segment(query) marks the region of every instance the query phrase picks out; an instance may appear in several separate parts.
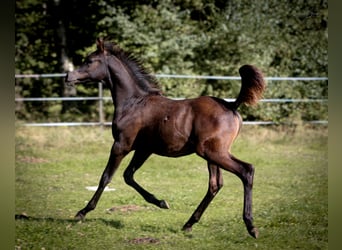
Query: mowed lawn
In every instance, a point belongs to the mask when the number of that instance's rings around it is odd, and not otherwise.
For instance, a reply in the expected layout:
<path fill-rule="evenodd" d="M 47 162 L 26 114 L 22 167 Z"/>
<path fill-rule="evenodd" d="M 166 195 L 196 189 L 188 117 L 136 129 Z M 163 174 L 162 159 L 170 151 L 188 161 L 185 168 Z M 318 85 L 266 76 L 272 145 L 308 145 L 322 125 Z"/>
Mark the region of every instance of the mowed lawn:
<path fill-rule="evenodd" d="M 253 193 L 253 208 L 255 225 L 259 228 L 260 234 L 258 240 L 249 236 L 242 219 L 243 197 L 243 187 L 240 180 L 231 173 L 224 172 L 224 186 L 204 214 L 199 223 L 194 225 L 192 232 L 180 231 L 183 225 L 191 215 L 204 196 L 207 190 L 208 174 L 206 162 L 195 155 L 178 158 L 167 158 L 153 155 L 135 175 L 137 182 L 161 199 L 168 201 L 170 210 L 160 209 L 148 203 L 134 190 L 125 184 L 122 175 L 132 155 L 126 157 L 109 185 L 110 191 L 104 192 L 95 210 L 89 213 L 84 222 L 75 222 L 73 218 L 77 211 L 84 207 L 94 193 L 86 189 L 97 185 L 108 158 L 110 148 L 113 142 L 109 127 L 102 130 L 98 127 L 66 127 L 42 128 L 17 126 L 15 139 L 16 147 L 15 182 L 16 218 L 15 222 L 16 230 L 15 249 L 178 249 L 328 249 L 328 129 L 324 126 L 313 128 L 300 126 L 296 127 L 266 127 L 245 125 L 242 130 L 232 149 L 232 153 L 239 159 L 252 163 L 256 168 Z"/>

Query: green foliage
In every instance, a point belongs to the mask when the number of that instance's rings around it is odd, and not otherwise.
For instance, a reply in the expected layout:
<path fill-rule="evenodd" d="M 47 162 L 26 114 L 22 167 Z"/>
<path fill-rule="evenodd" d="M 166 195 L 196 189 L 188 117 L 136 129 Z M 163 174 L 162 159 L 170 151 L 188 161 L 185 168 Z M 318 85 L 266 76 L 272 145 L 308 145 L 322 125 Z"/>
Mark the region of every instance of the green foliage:
<path fill-rule="evenodd" d="M 328 29 L 328 8 L 326 0 L 295 1 L 279 0 L 259 1 L 235 0 L 229 1 L 207 0 L 189 0 L 185 1 L 157 0 L 130 1 L 108 0 L 70 0 L 48 1 L 44 3 L 33 0 L 16 1 L 16 54 L 15 59 L 16 73 L 37 73 L 60 72 L 66 57 L 77 66 L 81 63 L 82 58 L 94 49 L 95 38 L 99 36 L 110 36 L 123 48 L 136 54 L 152 72 L 164 74 L 219 75 L 237 75 L 239 67 L 244 64 L 254 64 L 263 70 L 266 76 L 327 76 L 328 56 L 327 51 Z M 225 81 L 182 79 L 160 79 L 161 88 L 168 97 L 194 97 L 200 95 L 210 95 L 227 98 L 235 98 L 241 84 L 237 81 Z M 17 119 L 32 120 L 52 118 L 56 120 L 96 120 L 96 105 L 84 107 L 82 103 L 69 105 L 65 103 L 44 104 L 22 103 L 17 106 Z M 319 104 L 262 104 L 258 109 L 242 107 L 243 118 L 280 121 L 294 117 L 304 119 L 311 117 L 322 120 L 327 118 L 327 103 Z M 327 82 L 269 82 L 265 97 L 270 98 L 327 98 Z M 16 79 L 16 95 L 21 97 L 40 96 L 63 96 L 67 92 L 62 79 Z M 90 96 L 97 95 L 97 83 L 83 88 L 78 87 L 78 96 Z"/>

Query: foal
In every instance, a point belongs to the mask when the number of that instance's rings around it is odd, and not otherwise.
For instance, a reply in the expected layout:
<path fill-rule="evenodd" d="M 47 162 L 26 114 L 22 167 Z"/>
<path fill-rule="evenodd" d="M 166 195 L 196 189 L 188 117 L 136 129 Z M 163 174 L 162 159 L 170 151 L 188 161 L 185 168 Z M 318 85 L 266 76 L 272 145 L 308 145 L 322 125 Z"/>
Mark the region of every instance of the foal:
<path fill-rule="evenodd" d="M 239 70 L 242 81 L 240 93 L 234 102 L 227 102 L 219 98 L 204 96 L 192 99 L 178 100 L 172 100 L 163 96 L 158 88 L 156 79 L 145 70 L 138 60 L 125 52 L 112 42 L 97 39 L 97 50 L 87 56 L 83 65 L 74 71 L 67 73 L 66 80 L 68 84 L 101 81 L 110 89 L 115 108 L 112 125 L 112 133 L 114 140 L 107 165 L 100 180 L 97 190 L 87 205 L 76 214 L 76 219 L 80 220 L 84 218 L 88 212 L 94 209 L 105 187 L 109 183 L 123 158 L 131 151 L 135 151 L 132 159 L 124 173 L 124 181 L 131 186 L 147 201 L 161 208 L 170 208 L 166 200 L 160 200 L 140 186 L 134 179 L 134 174 L 152 153 L 169 157 L 177 157 L 195 153 L 207 161 L 209 173 L 209 185 L 207 194 L 182 229 L 189 232 L 193 225 L 199 221 L 203 213 L 223 185 L 221 169 L 227 170 L 240 178 L 243 184 L 244 193 L 243 219 L 250 235 L 256 238 L 258 237 L 258 229 L 253 225 L 252 208 L 252 191 L 254 171 L 253 166 L 234 157 L 230 152 L 231 145 L 237 136 L 242 125 L 242 121 L 237 109 L 242 103 L 252 105 L 257 103 L 266 87 L 261 71 L 254 66 L 244 65 Z"/>

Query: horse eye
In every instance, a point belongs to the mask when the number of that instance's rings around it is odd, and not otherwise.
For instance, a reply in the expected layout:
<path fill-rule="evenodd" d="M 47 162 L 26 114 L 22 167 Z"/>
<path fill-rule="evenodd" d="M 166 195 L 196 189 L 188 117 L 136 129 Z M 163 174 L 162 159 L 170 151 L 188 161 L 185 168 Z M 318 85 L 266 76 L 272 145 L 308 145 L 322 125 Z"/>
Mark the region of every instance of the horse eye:
<path fill-rule="evenodd" d="M 85 60 L 84 64 L 89 65 L 93 62 L 90 60 Z"/>

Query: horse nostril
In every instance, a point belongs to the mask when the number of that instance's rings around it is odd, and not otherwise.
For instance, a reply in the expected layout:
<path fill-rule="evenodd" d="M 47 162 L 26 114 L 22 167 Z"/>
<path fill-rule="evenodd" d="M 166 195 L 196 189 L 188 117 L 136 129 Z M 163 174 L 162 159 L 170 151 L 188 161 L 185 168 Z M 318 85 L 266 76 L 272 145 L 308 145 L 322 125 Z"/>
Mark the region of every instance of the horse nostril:
<path fill-rule="evenodd" d="M 69 84 L 77 80 L 78 79 L 74 76 L 76 75 L 71 72 L 67 72 L 66 76 L 65 77 L 65 82 Z"/>
<path fill-rule="evenodd" d="M 76 80 L 76 77 L 74 72 L 67 72 L 66 77 L 65 76 L 66 81 L 72 81 Z"/>

